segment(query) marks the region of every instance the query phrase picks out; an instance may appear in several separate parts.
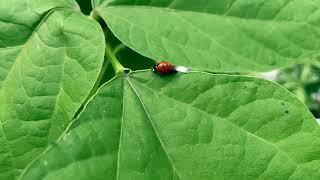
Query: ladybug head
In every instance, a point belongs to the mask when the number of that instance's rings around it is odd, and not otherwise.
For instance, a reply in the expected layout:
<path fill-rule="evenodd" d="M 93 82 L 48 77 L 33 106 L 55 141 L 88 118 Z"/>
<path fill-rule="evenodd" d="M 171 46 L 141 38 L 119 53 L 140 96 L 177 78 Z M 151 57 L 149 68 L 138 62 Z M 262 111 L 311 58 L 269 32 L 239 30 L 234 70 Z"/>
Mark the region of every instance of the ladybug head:
<path fill-rule="evenodd" d="M 158 63 L 156 64 L 152 67 L 152 71 L 155 72 L 156 72 L 157 66 L 158 68 Z"/>

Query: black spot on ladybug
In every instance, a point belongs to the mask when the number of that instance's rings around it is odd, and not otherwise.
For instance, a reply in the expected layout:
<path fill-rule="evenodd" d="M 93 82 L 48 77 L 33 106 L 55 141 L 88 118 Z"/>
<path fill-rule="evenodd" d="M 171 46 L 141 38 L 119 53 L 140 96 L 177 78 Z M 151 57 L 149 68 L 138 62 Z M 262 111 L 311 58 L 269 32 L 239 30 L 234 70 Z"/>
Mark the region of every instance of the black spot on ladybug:
<path fill-rule="evenodd" d="M 153 66 L 152 70 L 157 73 L 163 75 L 170 74 L 176 72 L 174 66 L 171 64 L 167 62 L 163 61 L 161 62 L 159 62 Z"/>

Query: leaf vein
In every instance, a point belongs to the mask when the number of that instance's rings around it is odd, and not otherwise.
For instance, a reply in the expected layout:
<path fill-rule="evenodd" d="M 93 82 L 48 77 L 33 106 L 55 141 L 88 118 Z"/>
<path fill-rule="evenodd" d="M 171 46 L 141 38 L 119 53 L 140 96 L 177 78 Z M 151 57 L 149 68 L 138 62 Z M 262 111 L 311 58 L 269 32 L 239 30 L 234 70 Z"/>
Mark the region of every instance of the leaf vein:
<path fill-rule="evenodd" d="M 290 160 L 297 166 L 300 164 L 298 163 L 287 154 L 284 150 L 280 149 L 277 145 L 262 138 L 248 131 L 234 123 L 225 119 L 226 118 L 221 118 L 225 121 L 230 124 L 239 128 L 245 132 L 249 135 L 254 137 L 268 144 L 269 144 L 279 151 L 281 152 Z M 214 115 L 203 110 L 191 105 L 176 99 L 172 97 L 162 93 L 163 94 L 161 94 L 157 92 L 153 89 L 143 84 L 138 82 L 140 85 L 158 95 L 159 96 L 163 96 L 176 102 L 179 103 L 183 104 L 200 111 L 210 116 Z"/>
<path fill-rule="evenodd" d="M 154 124 L 148 111 L 143 101 L 142 100 L 142 99 L 133 85 L 129 79 L 130 78 L 126 78 L 127 81 L 134 92 L 138 98 L 144 111 L 146 114 L 156 135 L 160 143 L 162 148 L 166 155 L 174 171 L 175 172 L 176 172 L 180 180 L 181 178 L 182 180 L 181 176 L 174 165 L 161 139 L 160 138 L 160 137 L 156 129 Z"/>

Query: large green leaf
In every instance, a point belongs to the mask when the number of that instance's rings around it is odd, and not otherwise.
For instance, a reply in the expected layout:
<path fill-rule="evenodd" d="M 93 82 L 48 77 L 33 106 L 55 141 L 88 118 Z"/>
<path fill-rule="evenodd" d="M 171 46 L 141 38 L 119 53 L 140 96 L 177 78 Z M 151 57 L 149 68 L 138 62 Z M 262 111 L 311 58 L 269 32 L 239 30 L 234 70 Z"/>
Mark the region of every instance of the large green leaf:
<path fill-rule="evenodd" d="M 97 94 L 90 102 L 80 116 L 68 129 L 57 144 L 52 145 L 31 164 L 22 175 L 21 179 L 139 179 L 198 179 L 320 179 L 320 130 L 313 117 L 305 106 L 293 95 L 276 84 L 260 79 L 239 76 L 223 75 L 217 75 L 195 72 L 183 75 L 179 74 L 161 77 L 149 71 L 145 72 L 138 72 L 117 77 L 103 86 Z"/>
<path fill-rule="evenodd" d="M 78 7 L 75 2 L 67 0 L 0 0 L 0 128 L 0 179 L 11 179 L 20 174 L 21 170 L 45 148 L 49 142 L 59 137 L 71 120 L 76 112 L 88 95 L 100 71 L 103 62 L 104 50 L 104 37 L 99 24 L 80 14 Z"/>
<path fill-rule="evenodd" d="M 36 30 L 38 26 L 42 23 L 41 20 L 50 10 L 58 8 L 67 8 L 78 9 L 78 7 L 73 0 L 32 0 L 34 1 L 26 0 L 12 0 L 8 1 L 4 0 L 0 0 L 0 89 L 11 67 L 14 63 L 16 59 L 24 45 Z"/>
<path fill-rule="evenodd" d="M 184 65 L 196 69 L 222 72 L 247 71 L 262 71 L 312 60 L 319 55 L 320 41 L 319 28 L 320 16 L 319 9 L 320 5 L 319 1 L 309 0 L 204 0 L 141 0 L 137 1 L 131 0 L 93 0 L 96 10 L 104 19 L 119 39 L 138 52 L 155 60 L 166 60 L 179 65 Z"/>

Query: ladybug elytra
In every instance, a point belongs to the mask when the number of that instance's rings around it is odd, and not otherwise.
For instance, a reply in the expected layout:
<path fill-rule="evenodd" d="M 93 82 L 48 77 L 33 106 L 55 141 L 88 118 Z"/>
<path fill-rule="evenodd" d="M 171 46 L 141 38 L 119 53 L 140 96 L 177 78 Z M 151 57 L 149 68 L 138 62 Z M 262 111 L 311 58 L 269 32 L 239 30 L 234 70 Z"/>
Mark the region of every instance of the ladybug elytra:
<path fill-rule="evenodd" d="M 152 70 L 157 73 L 159 74 L 166 75 L 164 74 L 169 74 L 177 71 L 175 70 L 174 66 L 167 62 L 163 61 L 162 61 L 160 62 L 159 62 L 153 66 Z"/>

